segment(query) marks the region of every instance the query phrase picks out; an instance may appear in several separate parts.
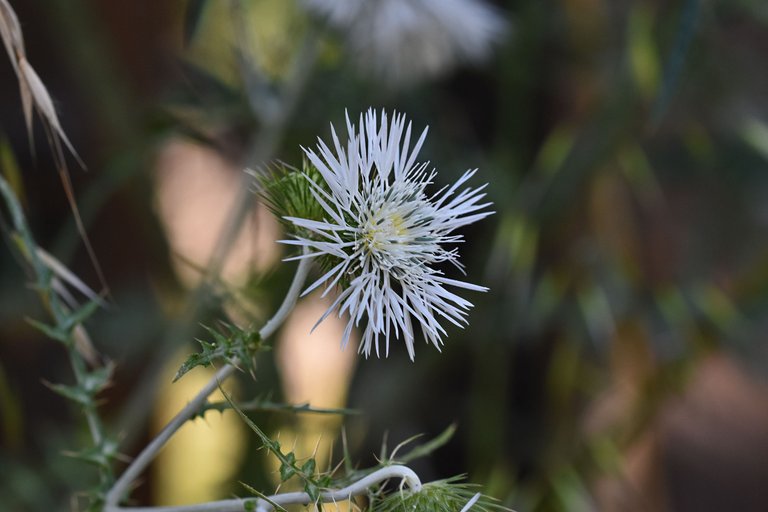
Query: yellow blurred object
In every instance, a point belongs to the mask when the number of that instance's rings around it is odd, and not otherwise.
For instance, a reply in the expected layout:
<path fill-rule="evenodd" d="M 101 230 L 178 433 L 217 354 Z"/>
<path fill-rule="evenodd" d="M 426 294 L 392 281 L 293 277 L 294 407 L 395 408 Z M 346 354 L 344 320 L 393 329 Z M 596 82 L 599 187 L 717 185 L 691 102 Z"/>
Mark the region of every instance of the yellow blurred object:
<path fill-rule="evenodd" d="M 300 301 L 283 329 L 276 350 L 277 363 L 281 373 L 286 401 L 296 404 L 307 403 L 315 407 L 340 408 L 345 407 L 349 383 L 357 357 L 354 345 L 342 350 L 340 344 L 345 323 L 334 315 L 330 315 L 312 332 L 312 327 L 327 309 L 333 297 L 320 298 L 321 293 L 317 292 Z M 320 471 L 328 469 L 333 442 L 338 435 L 342 420 L 341 416 L 303 414 L 299 416 L 293 427 L 282 429 L 280 433 L 281 444 L 294 450 L 298 458 L 314 456 Z M 326 510 L 337 510 L 334 504 L 326 506 Z M 339 510 L 346 510 L 340 503 Z"/>
<path fill-rule="evenodd" d="M 160 453 L 152 468 L 152 475 L 155 505 L 162 506 L 190 504 L 226 498 L 245 451 L 247 429 L 235 413 L 222 413 L 211 411 L 206 414 L 204 419 L 198 418 L 184 425 Z M 153 422 L 155 432 L 159 431 L 210 379 L 217 370 L 210 368 L 196 368 L 174 384 L 169 381 L 159 391 L 155 407 Z M 164 374 L 171 375 L 181 365 L 186 352 L 179 356 Z M 211 401 L 224 400 L 222 393 L 218 391 L 211 396 Z M 231 393 L 234 381 L 230 380 L 224 385 L 227 393 Z"/>
<path fill-rule="evenodd" d="M 294 3 L 281 0 L 261 0 L 257 2 L 208 2 L 203 20 L 189 49 L 188 57 L 226 82 L 234 84 L 240 82 L 238 55 L 232 49 L 237 48 L 249 59 L 254 59 L 260 71 L 273 78 L 283 75 L 289 67 L 291 61 L 290 57 L 301 38 L 296 36 L 302 29 L 302 18 L 299 14 Z"/>
<path fill-rule="evenodd" d="M 236 169 L 212 149 L 188 142 L 177 140 L 169 142 L 161 152 L 157 162 L 156 180 L 157 184 L 156 209 L 167 234 L 168 240 L 173 252 L 177 256 L 174 260 L 176 273 L 191 288 L 200 278 L 200 269 L 204 268 L 209 260 L 232 207 L 243 185 L 242 169 Z M 244 223 L 224 264 L 222 275 L 223 279 L 236 281 L 254 267 L 263 271 L 277 261 L 278 249 L 275 241 L 278 237 L 277 222 L 262 204 Z"/>

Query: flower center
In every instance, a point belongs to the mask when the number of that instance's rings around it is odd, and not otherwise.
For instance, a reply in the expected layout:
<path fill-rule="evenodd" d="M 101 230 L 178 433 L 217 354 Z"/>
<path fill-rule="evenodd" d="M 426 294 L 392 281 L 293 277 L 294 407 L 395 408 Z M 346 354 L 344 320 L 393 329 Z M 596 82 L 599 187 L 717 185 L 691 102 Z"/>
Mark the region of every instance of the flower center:
<path fill-rule="evenodd" d="M 404 238 L 408 236 L 408 229 L 405 220 L 402 215 L 397 212 L 392 212 L 386 213 L 378 212 L 378 214 L 372 216 L 362 231 L 362 242 L 369 252 L 391 251 L 394 245 L 401 245 L 405 242 Z"/>
<path fill-rule="evenodd" d="M 367 272 L 381 270 L 388 272 L 398 280 L 411 276 L 440 250 L 432 233 L 433 228 L 431 221 L 434 215 L 433 210 L 423 193 L 421 183 L 395 183 L 390 187 L 385 187 L 380 184 L 375 184 L 378 189 L 370 194 L 365 204 L 361 206 L 357 221 L 359 226 L 355 231 L 355 244 L 354 253 L 358 264 L 349 270 L 354 273 L 360 270 Z"/>

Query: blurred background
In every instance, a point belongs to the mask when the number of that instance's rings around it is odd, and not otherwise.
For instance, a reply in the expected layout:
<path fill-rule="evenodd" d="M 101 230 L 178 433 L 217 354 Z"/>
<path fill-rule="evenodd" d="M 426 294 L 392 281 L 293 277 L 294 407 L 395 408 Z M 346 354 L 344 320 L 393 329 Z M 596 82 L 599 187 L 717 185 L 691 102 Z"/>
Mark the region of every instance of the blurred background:
<path fill-rule="evenodd" d="M 255 197 L 245 167 L 264 169 L 277 160 L 300 166 L 302 149 L 330 136 L 329 123 L 343 127 L 345 108 L 353 118 L 370 106 L 407 113 L 417 131 L 430 125 L 421 157 L 437 168 L 441 185 L 452 182 L 468 168 L 480 168 L 474 184 L 487 182 L 496 215 L 466 229 L 460 250 L 469 281 L 490 287 L 490 292 L 466 297 L 475 304 L 467 330 L 450 329 L 442 354 L 419 340 L 414 364 L 398 342 L 387 359 L 362 359 L 352 347 L 339 351 L 340 326 L 329 319 L 311 337 L 308 330 L 325 307 L 320 297 L 308 296 L 275 339 L 274 350 L 260 357 L 255 380 L 243 374 L 229 388 L 239 397 L 358 409 L 348 418 L 262 411 L 251 416 L 285 445 L 332 465 L 340 459 L 342 422 L 352 457 L 362 468 L 413 435 L 433 438 L 455 423 L 457 432 L 445 446 L 412 464 L 424 481 L 462 474 L 517 511 L 760 511 L 768 509 L 768 237 L 768 4 L 758 0 L 617 1 L 597 0 L 446 1 L 186 0 L 111 2 L 92 0 L 11 0 L 23 27 L 28 57 L 54 98 L 62 124 L 89 169 L 70 168 L 82 214 L 113 297 L 86 325 L 99 351 L 118 365 L 112 386 L 103 394 L 102 414 L 127 456 L 134 455 L 210 376 L 201 368 L 171 386 L 178 365 L 219 318 L 257 327 L 278 306 L 292 274 L 278 226 Z M 93 485 L 95 470 L 63 454 L 89 444 L 81 413 L 43 384 L 73 380 L 66 353 L 58 343 L 43 338 L 24 319 L 46 317 L 7 237 L 0 258 L 0 508 L 13 511 L 78 509 L 77 491 Z M 247 493 L 238 481 L 271 493 L 279 479 L 255 436 L 232 414 L 211 413 L 183 428 L 133 494 L 137 504 L 183 504 Z M 14 183 L 39 243 L 97 290 L 100 284 L 80 240 L 40 126 L 34 155 L 29 147 L 14 70 L 6 58 L 0 59 L 0 167 Z"/>

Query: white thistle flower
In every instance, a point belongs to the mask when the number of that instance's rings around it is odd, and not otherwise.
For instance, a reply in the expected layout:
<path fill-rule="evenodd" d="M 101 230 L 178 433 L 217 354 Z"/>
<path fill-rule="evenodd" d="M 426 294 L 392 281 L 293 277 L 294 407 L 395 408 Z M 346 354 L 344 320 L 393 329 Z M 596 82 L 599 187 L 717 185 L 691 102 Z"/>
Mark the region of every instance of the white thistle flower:
<path fill-rule="evenodd" d="M 481 203 L 485 187 L 458 189 L 477 172 L 470 169 L 453 185 L 428 196 L 426 189 L 432 182 L 437 172 L 428 169 L 428 162 L 415 163 L 427 132 L 426 128 L 410 151 L 411 127 L 403 115 L 394 114 L 391 125 L 383 111 L 380 125 L 372 108 L 365 115 L 361 115 L 359 131 L 347 118 L 348 141 L 345 148 L 331 125 L 335 153 L 320 138 L 317 152 L 304 148 L 306 155 L 319 172 L 319 178 L 307 177 L 312 194 L 322 208 L 323 220 L 285 217 L 304 233 L 312 234 L 281 242 L 303 247 L 306 254 L 294 258 L 330 256 L 334 263 L 326 273 L 305 290 L 304 295 L 324 284 L 326 295 L 339 284 L 343 290 L 317 323 L 338 309 L 339 316 L 350 315 L 341 341 L 344 347 L 348 343 L 353 327 L 367 320 L 358 351 L 368 357 L 373 347 L 379 356 L 379 342 L 383 339 L 387 356 L 391 338 L 404 338 L 410 358 L 414 358 L 414 323 L 421 328 L 426 339 L 440 350 L 445 332 L 440 323 L 441 318 L 460 327 L 466 323 L 466 314 L 472 303 L 449 291 L 446 286 L 484 292 L 487 288 L 447 278 L 436 265 L 450 263 L 461 269 L 456 248 L 446 249 L 442 245 L 460 243 L 464 237 L 454 233 L 456 229 L 486 217 L 494 212 L 483 211 L 490 203 Z"/>
<path fill-rule="evenodd" d="M 480 62 L 490 54 L 492 47 L 504 37 L 508 28 L 506 21 L 496 9 L 478 0 L 304 0 L 307 9 L 327 20 L 328 24 L 341 31 L 346 37 L 350 52 L 359 66 L 391 84 L 408 84 L 447 72 L 461 62 Z"/>

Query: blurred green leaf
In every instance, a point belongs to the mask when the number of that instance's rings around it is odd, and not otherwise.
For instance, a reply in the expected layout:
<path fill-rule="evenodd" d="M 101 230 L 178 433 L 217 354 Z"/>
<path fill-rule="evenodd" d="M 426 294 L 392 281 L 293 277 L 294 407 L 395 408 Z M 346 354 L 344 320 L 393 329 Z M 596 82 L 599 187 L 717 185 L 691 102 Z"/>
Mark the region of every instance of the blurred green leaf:
<path fill-rule="evenodd" d="M 416 459 L 429 455 L 449 442 L 453 437 L 458 426 L 455 423 L 450 425 L 442 432 L 439 435 L 427 442 L 418 446 L 411 450 L 407 454 L 398 457 L 398 461 L 404 463 L 408 463 Z"/>
<path fill-rule="evenodd" d="M 184 23 L 183 38 L 185 46 L 189 45 L 194 37 L 199 27 L 208 2 L 207 0 L 188 0 L 185 12 Z"/>
<path fill-rule="evenodd" d="M 45 382 L 45 385 L 50 389 L 56 393 L 77 403 L 82 406 L 89 406 L 92 402 L 92 395 L 80 386 L 70 386 L 62 384 L 56 384 Z"/>
<path fill-rule="evenodd" d="M 743 125 L 741 131 L 741 135 L 747 144 L 759 153 L 764 159 L 768 160 L 768 126 L 766 123 L 754 118 L 753 118 L 746 121 Z"/>
<path fill-rule="evenodd" d="M 689 46 L 695 34 L 695 30 L 699 15 L 700 0 L 685 0 L 681 13 L 675 40 L 668 54 L 664 67 L 661 86 L 654 105 L 651 120 L 652 126 L 657 127 L 661 122 L 666 112 L 677 87 L 680 76 L 684 67 Z"/>
<path fill-rule="evenodd" d="M 65 451 L 64 454 L 69 457 L 89 463 L 102 468 L 109 468 L 113 460 L 116 453 L 116 443 L 111 440 L 107 440 L 107 446 L 103 445 L 89 448 L 77 452 Z"/>
<path fill-rule="evenodd" d="M 559 502 L 561 507 L 560 510 L 571 512 L 590 512 L 596 510 L 596 506 L 582 477 L 577 469 L 571 466 L 568 466 L 563 468 L 553 476 L 552 483 Z"/>
<path fill-rule="evenodd" d="M 29 318 L 25 320 L 32 326 L 47 336 L 48 338 L 59 341 L 67 345 L 72 342 L 70 333 L 56 326 L 50 326 L 42 322 Z"/>
<path fill-rule="evenodd" d="M 660 201 L 663 197 L 662 189 L 655 175 L 652 167 L 643 149 L 640 145 L 629 145 L 620 152 L 618 156 L 622 172 L 632 186 L 638 198 L 643 201 L 646 207 L 651 208 Z"/>
<path fill-rule="evenodd" d="M 615 322 L 609 299 L 606 292 L 598 286 L 588 286 L 581 289 L 578 295 L 578 303 L 590 335 L 594 342 L 601 345 L 610 340 L 615 330 Z"/>
<path fill-rule="evenodd" d="M 724 333 L 728 333 L 736 326 L 742 324 L 742 317 L 730 298 L 721 290 L 712 284 L 706 283 L 696 288 L 693 292 L 693 300 L 697 307 L 705 314 L 708 319 Z"/>
<path fill-rule="evenodd" d="M 566 286 L 559 277 L 552 273 L 547 273 L 538 280 L 531 299 L 531 312 L 533 316 L 532 321 L 538 323 L 543 323 L 552 315 L 565 298 Z"/>
<path fill-rule="evenodd" d="M 658 87 L 659 64 L 656 50 L 653 39 L 653 33 L 654 29 L 651 8 L 649 4 L 636 4 L 630 13 L 628 31 L 628 49 L 634 80 L 642 97 L 646 99 L 652 98 Z"/>
<path fill-rule="evenodd" d="M 111 362 L 103 366 L 87 372 L 83 377 L 81 384 L 85 391 L 94 396 L 107 387 L 110 383 L 114 370 L 114 363 Z"/>
<path fill-rule="evenodd" d="M 100 306 L 100 303 L 95 301 L 89 301 L 79 308 L 69 313 L 61 322 L 61 328 L 69 333 L 78 325 L 82 325 Z"/>
<path fill-rule="evenodd" d="M 552 130 L 545 140 L 536 158 L 534 167 L 551 179 L 561 168 L 568 155 L 571 151 L 575 142 L 573 130 L 570 126 L 562 125 Z"/>

